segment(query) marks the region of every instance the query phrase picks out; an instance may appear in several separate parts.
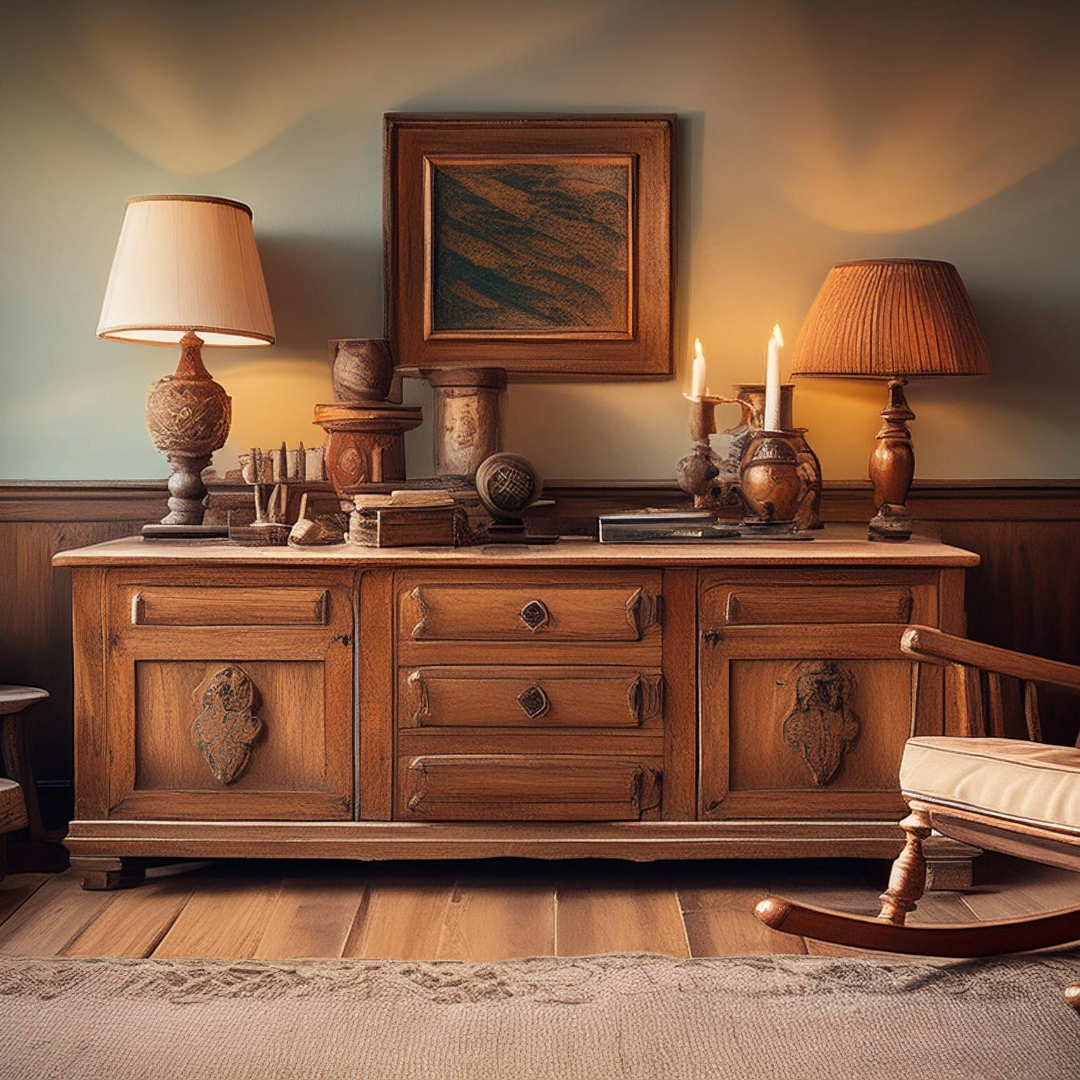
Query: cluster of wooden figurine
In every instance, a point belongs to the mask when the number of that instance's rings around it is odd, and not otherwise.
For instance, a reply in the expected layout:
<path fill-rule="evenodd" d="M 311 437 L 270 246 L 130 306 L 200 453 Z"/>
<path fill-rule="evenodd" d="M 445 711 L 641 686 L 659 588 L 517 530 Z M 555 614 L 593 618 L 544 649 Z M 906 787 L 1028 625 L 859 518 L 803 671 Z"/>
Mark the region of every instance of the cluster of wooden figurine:
<path fill-rule="evenodd" d="M 249 546 L 332 544 L 346 541 L 373 547 L 441 545 L 461 546 L 493 539 L 519 539 L 525 534 L 524 512 L 540 503 L 540 481 L 535 469 L 521 456 L 501 452 L 501 396 L 507 380 L 502 368 L 421 371 L 434 389 L 434 477 L 407 480 L 403 435 L 423 421 L 421 409 L 401 404 L 400 378 L 395 381 L 389 343 L 379 339 L 337 339 L 329 342 L 334 403 L 316 405 L 314 421 L 327 433 L 324 447 L 255 449 L 240 457 L 239 478 L 252 488 L 254 505 L 241 506 L 227 496 L 212 497 L 211 508 L 227 518 L 230 541 Z"/>

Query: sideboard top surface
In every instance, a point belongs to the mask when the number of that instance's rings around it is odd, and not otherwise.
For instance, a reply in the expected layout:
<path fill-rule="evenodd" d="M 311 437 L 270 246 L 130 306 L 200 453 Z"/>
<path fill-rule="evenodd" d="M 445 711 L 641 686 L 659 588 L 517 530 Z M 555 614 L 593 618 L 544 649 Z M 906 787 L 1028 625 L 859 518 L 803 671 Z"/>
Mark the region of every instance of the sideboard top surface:
<path fill-rule="evenodd" d="M 259 567 L 302 566 L 356 566 L 362 568 L 414 566 L 478 568 L 505 565 L 540 567 L 603 566 L 721 567 L 746 565 L 805 566 L 841 566 L 846 565 L 964 567 L 979 565 L 979 555 L 920 535 L 904 543 L 868 542 L 864 526 L 837 525 L 828 527 L 809 541 L 749 541 L 725 544 L 600 544 L 592 538 L 565 538 L 552 545 L 494 544 L 460 548 L 400 548 L 374 549 L 345 544 L 317 547 L 245 547 L 221 541 L 146 541 L 134 536 L 58 553 L 53 565 L 68 567 L 120 566 L 163 566 L 193 562 L 205 565 L 249 565 Z"/>

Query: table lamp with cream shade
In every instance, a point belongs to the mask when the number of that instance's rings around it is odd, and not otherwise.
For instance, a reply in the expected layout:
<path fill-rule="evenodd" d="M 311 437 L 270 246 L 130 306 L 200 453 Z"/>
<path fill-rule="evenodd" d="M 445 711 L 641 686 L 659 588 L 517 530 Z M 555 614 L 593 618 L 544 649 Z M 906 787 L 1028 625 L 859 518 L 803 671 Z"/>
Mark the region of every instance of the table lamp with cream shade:
<path fill-rule="evenodd" d="M 204 367 L 200 347 L 248 347 L 274 344 L 275 332 L 248 205 L 228 199 L 194 195 L 160 195 L 132 198 L 127 203 L 97 331 L 99 337 L 138 343 L 181 347 L 181 357 L 175 372 L 153 383 L 147 396 L 146 423 L 152 442 L 171 464 L 169 514 L 146 532 L 158 535 L 171 532 L 198 535 L 212 528 L 202 525 L 206 489 L 201 474 L 227 439 L 231 418 L 231 399 Z"/>
<path fill-rule="evenodd" d="M 911 521 L 905 505 L 914 473 L 914 450 L 907 423 L 915 418 L 906 401 L 904 388 L 909 378 L 974 376 L 989 373 L 988 353 L 968 295 L 956 267 L 949 263 L 922 259 L 875 259 L 838 264 L 829 272 L 808 313 L 796 345 L 791 374 L 797 377 L 884 379 L 888 381 L 888 402 L 880 414 L 884 422 L 870 456 L 869 469 L 877 512 L 870 524 L 870 539 L 905 540 L 911 536 Z"/>

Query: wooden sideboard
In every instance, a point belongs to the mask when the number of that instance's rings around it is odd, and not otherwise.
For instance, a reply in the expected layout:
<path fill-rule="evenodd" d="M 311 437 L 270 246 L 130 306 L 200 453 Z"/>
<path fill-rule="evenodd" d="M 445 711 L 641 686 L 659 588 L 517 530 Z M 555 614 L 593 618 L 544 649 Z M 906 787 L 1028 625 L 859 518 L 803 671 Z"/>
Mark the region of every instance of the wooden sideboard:
<path fill-rule="evenodd" d="M 251 856 L 381 859 L 503 856 L 657 858 L 827 856 L 894 857 L 900 848 L 898 763 L 907 736 L 957 731 L 939 670 L 919 671 L 898 652 L 902 627 L 915 622 L 962 634 L 964 573 L 979 557 L 927 538 L 896 545 L 867 543 L 861 530 L 832 526 L 813 540 L 713 546 L 605 546 L 581 538 L 546 546 L 493 546 L 461 549 L 259 548 L 120 540 L 63 553 L 54 562 L 72 569 L 75 655 L 76 815 L 66 842 L 87 887 L 113 887 L 139 874 L 140 859 Z M 960 885 L 969 873 L 973 849 L 939 838 L 929 848 L 939 884 Z"/>

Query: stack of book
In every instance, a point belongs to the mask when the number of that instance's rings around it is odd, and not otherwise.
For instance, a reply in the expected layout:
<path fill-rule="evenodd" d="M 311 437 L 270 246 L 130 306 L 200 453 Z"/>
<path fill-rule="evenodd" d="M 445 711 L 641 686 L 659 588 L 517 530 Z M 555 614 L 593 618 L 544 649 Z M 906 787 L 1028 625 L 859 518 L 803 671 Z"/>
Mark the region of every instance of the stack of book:
<path fill-rule="evenodd" d="M 740 536 L 738 529 L 730 524 L 717 522 L 710 510 L 654 510 L 648 509 L 632 512 L 607 514 L 599 516 L 599 539 L 601 543 L 697 543 L 736 539 Z"/>

